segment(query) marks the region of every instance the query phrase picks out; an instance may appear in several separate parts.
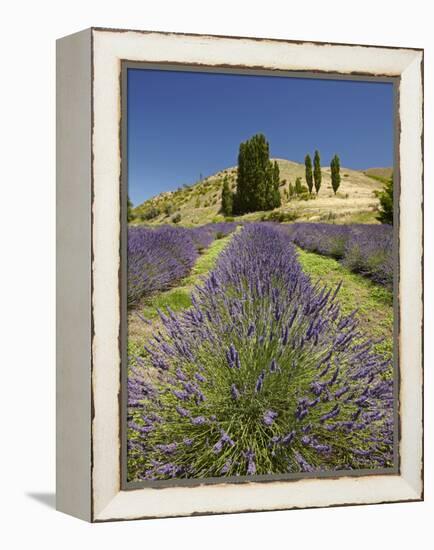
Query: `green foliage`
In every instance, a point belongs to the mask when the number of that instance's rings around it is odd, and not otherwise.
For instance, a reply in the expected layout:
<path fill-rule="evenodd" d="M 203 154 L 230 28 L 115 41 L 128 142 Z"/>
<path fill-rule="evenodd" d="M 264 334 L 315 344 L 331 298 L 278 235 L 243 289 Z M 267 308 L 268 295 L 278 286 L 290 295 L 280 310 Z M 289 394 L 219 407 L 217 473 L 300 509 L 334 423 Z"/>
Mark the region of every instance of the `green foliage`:
<path fill-rule="evenodd" d="M 310 193 L 312 193 L 313 185 L 312 163 L 312 162 L 309 154 L 307 154 L 305 158 L 305 176 L 309 192 Z"/>
<path fill-rule="evenodd" d="M 150 207 L 140 214 L 140 219 L 143 221 L 148 221 L 154 219 L 160 215 L 161 213 L 160 209 L 154 206 L 150 206 Z"/>
<path fill-rule="evenodd" d="M 279 168 L 277 162 L 271 162 L 269 158 L 269 144 L 263 134 L 257 134 L 250 139 L 240 145 L 238 159 L 237 186 L 233 201 L 233 214 L 243 214 L 263 210 L 270 210 L 280 206 L 281 202 L 280 194 L 279 190 L 280 180 Z"/>
<path fill-rule="evenodd" d="M 180 212 L 179 214 L 179 212 L 173 216 L 171 220 L 172 222 L 172 223 L 176 224 L 180 222 L 182 217 Z"/>
<path fill-rule="evenodd" d="M 381 223 L 393 225 L 393 176 L 385 185 L 382 191 L 379 196 L 380 202 L 379 214 L 378 219 Z"/>
<path fill-rule="evenodd" d="M 195 204 L 195 208 L 200 208 L 201 204 L 200 200 L 201 199 L 197 198 Z"/>
<path fill-rule="evenodd" d="M 371 174 L 364 172 L 365 175 L 370 178 L 381 183 L 386 184 L 389 182 L 389 178 L 373 174 Z"/>
<path fill-rule="evenodd" d="M 221 201 L 222 205 L 221 209 L 224 215 L 228 216 L 232 215 L 233 209 L 233 194 L 230 189 L 228 176 L 226 174 L 223 181 L 222 193 L 221 196 Z"/>
<path fill-rule="evenodd" d="M 328 213 L 324 213 L 320 215 L 319 220 L 320 221 L 332 222 L 337 219 L 337 214 L 331 211 L 326 212 Z"/>
<path fill-rule="evenodd" d="M 283 212 L 279 211 L 273 211 L 268 214 L 264 214 L 261 218 L 261 221 L 268 221 L 281 223 L 288 222 L 292 222 L 298 219 L 299 215 L 296 211 Z"/>
<path fill-rule="evenodd" d="M 273 166 L 273 177 L 272 184 L 273 196 L 270 202 L 270 207 L 277 208 L 281 206 L 281 197 L 279 189 L 280 185 L 280 174 L 279 167 L 277 161 L 274 161 Z"/>
<path fill-rule="evenodd" d="M 165 205 L 164 210 L 165 215 L 168 217 L 173 214 L 173 207 L 170 203 Z"/>
<path fill-rule="evenodd" d="M 133 208 L 133 204 L 128 195 L 127 204 L 127 221 L 129 222 L 133 220 L 134 219 Z"/>
<path fill-rule="evenodd" d="M 331 170 L 331 182 L 333 190 L 335 195 L 340 185 L 341 180 L 340 171 L 340 161 L 338 155 L 336 155 L 332 158 L 330 166 Z"/>
<path fill-rule="evenodd" d="M 291 199 L 295 196 L 296 192 L 295 190 L 295 186 L 290 182 L 289 184 L 288 193 L 289 198 Z"/>
<path fill-rule="evenodd" d="M 297 177 L 295 182 L 294 193 L 296 195 L 301 195 L 303 192 L 303 187 L 302 182 L 300 177 Z"/>
<path fill-rule="evenodd" d="M 313 171 L 315 190 L 318 195 L 321 185 L 322 176 L 321 172 L 320 157 L 318 150 L 315 151 L 314 160 L 314 173 Z"/>

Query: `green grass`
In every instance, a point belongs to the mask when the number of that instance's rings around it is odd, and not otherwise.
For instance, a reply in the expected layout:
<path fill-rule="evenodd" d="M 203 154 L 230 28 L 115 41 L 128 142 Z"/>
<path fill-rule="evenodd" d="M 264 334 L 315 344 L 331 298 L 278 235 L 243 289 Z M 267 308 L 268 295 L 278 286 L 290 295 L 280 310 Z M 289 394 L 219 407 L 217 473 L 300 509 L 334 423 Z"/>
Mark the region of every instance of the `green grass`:
<path fill-rule="evenodd" d="M 354 224 L 358 223 L 363 224 L 379 224 L 377 217 L 378 215 L 378 211 L 371 210 L 369 211 L 362 211 L 343 216 L 339 218 L 337 216 L 335 219 L 335 223 L 340 224 Z"/>
<path fill-rule="evenodd" d="M 381 183 L 386 184 L 389 182 L 390 178 L 385 177 L 377 175 L 371 174 L 365 172 L 365 175 L 370 178 Z"/>
<path fill-rule="evenodd" d="M 313 282 L 320 280 L 328 286 L 335 287 L 342 280 L 342 286 L 337 297 L 341 305 L 342 312 L 348 314 L 357 309 L 360 322 L 366 333 L 375 339 L 384 338 L 382 342 L 376 345 L 377 351 L 390 357 L 393 351 L 393 293 L 389 290 L 372 282 L 364 277 L 350 272 L 336 260 L 298 249 L 299 260 L 304 271 L 311 276 Z"/>

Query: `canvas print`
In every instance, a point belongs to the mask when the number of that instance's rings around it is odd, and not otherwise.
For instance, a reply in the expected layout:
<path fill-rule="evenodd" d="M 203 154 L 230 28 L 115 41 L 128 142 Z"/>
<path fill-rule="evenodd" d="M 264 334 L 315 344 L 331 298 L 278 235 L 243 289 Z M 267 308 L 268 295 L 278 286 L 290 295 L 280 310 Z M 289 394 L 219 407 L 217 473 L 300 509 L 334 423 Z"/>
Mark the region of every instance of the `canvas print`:
<path fill-rule="evenodd" d="M 395 92 L 393 82 L 310 77 L 240 74 L 133 67 L 127 69 L 126 119 L 124 123 L 128 230 L 126 250 L 127 341 L 126 388 L 126 480 L 132 483 L 190 480 L 259 480 L 291 477 L 396 472 L 396 354 L 394 350 L 394 284 L 396 280 L 394 234 L 398 221 L 393 209 Z"/>

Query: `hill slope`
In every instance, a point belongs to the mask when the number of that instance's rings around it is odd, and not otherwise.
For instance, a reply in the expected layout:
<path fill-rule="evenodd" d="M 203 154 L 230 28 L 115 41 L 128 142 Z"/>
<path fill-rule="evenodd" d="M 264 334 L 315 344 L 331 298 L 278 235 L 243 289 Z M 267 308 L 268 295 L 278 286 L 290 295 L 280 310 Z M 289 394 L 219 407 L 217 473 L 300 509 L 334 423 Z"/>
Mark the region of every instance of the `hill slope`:
<path fill-rule="evenodd" d="M 376 194 L 382 187 L 382 182 L 369 176 L 369 169 L 362 172 L 341 167 L 341 183 L 338 193 L 334 196 L 331 186 L 330 167 L 322 167 L 322 184 L 318 196 L 307 200 L 288 200 L 284 193 L 288 188 L 290 181 L 293 185 L 298 176 L 305 185 L 305 170 L 304 165 L 284 159 L 272 159 L 277 161 L 280 170 L 282 205 L 277 211 L 289 214 L 293 219 L 308 221 L 334 220 L 339 223 L 353 223 L 358 222 L 375 223 L 378 201 Z M 145 223 L 153 224 L 170 223 L 174 216 L 180 214 L 180 225 L 199 225 L 223 219 L 220 213 L 223 176 L 228 176 L 234 190 L 236 186 L 237 167 L 230 167 L 189 186 L 185 186 L 173 192 L 165 192 L 144 202 L 133 210 L 134 223 Z M 270 213 L 256 212 L 239 217 L 239 218 L 252 221 Z"/>

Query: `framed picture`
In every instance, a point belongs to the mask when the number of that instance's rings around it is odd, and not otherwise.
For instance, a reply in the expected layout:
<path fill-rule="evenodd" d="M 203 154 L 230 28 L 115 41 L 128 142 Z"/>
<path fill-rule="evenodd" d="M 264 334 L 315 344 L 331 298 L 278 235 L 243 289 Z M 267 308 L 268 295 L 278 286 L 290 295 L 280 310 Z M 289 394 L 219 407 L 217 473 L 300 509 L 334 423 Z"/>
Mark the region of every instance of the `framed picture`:
<path fill-rule="evenodd" d="M 423 50 L 415 49 L 92 28 L 57 41 L 57 509 L 92 522 L 421 500 L 423 496 Z"/>

